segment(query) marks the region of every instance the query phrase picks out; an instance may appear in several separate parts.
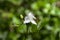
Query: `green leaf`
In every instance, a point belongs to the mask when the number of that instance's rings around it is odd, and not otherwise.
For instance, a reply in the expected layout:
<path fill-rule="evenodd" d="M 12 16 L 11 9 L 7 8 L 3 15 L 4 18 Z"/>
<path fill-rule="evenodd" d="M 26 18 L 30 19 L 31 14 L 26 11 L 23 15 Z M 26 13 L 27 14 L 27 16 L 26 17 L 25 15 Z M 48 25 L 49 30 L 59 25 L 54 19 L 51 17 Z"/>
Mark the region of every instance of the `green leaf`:
<path fill-rule="evenodd" d="M 18 27 L 17 31 L 20 33 L 25 33 L 27 30 L 27 28 L 25 24 L 21 24 L 23 25 L 20 25 L 20 27 Z"/>
<path fill-rule="evenodd" d="M 20 36 L 20 34 L 16 34 L 12 32 L 9 33 L 9 38 L 13 40 L 17 40 Z"/>
<path fill-rule="evenodd" d="M 13 3 L 15 5 L 20 5 L 21 4 L 23 0 L 7 0 Z"/>
<path fill-rule="evenodd" d="M 36 2 L 32 4 L 31 3 L 31 8 L 34 10 L 38 10 L 39 8 L 37 4 L 37 2 Z"/>
<path fill-rule="evenodd" d="M 20 25 L 20 21 L 17 17 L 13 16 L 12 21 L 13 24 L 16 25 Z"/>

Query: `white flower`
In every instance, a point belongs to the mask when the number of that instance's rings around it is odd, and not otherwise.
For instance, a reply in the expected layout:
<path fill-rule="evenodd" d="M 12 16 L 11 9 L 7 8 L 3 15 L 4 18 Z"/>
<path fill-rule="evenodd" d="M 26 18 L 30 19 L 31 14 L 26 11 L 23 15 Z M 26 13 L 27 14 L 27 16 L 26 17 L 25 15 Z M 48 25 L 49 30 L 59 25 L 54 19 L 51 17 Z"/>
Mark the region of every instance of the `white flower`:
<path fill-rule="evenodd" d="M 31 22 L 33 24 L 37 24 L 34 19 L 36 19 L 34 15 L 33 16 L 32 12 L 29 12 L 25 18 L 24 23 L 30 23 Z"/>

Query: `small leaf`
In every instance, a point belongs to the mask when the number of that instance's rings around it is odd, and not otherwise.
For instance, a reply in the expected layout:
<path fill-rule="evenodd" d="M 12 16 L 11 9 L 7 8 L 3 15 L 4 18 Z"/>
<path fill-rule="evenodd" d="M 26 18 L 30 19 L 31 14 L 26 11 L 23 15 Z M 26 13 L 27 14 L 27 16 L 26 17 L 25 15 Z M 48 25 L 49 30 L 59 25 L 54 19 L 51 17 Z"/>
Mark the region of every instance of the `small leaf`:
<path fill-rule="evenodd" d="M 27 28 L 26 25 L 22 24 L 22 26 L 21 24 L 19 28 L 18 26 L 18 32 L 21 33 L 25 33 Z"/>
<path fill-rule="evenodd" d="M 12 22 L 15 26 L 19 26 L 20 25 L 20 21 L 17 17 L 13 16 L 12 21 Z"/>

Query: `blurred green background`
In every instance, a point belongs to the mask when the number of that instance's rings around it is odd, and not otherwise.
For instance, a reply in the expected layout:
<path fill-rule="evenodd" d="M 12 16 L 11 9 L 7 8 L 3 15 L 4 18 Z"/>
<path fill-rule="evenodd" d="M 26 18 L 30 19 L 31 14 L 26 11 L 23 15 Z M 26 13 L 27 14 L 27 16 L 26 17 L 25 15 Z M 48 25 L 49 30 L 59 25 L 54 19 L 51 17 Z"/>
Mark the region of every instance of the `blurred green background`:
<path fill-rule="evenodd" d="M 0 0 L 0 40 L 60 40 L 60 0 Z M 32 12 L 36 18 L 35 21 L 37 24 L 37 25 L 30 23 L 24 24 L 25 17 L 28 12 L 28 11 Z"/>

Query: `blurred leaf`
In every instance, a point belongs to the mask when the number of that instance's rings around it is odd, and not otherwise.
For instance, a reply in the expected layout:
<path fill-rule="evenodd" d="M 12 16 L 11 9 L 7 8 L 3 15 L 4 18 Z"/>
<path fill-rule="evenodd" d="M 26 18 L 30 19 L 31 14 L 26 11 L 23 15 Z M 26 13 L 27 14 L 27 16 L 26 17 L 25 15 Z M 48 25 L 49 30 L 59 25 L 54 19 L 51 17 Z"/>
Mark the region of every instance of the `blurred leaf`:
<path fill-rule="evenodd" d="M 32 4 L 31 3 L 31 8 L 34 10 L 38 10 L 39 8 L 36 2 Z"/>
<path fill-rule="evenodd" d="M 11 40 L 17 40 L 20 36 L 21 35 L 17 34 L 10 32 L 9 37 Z"/>
<path fill-rule="evenodd" d="M 23 0 L 7 0 L 13 3 L 15 5 L 20 5 L 21 4 Z"/>
<path fill-rule="evenodd" d="M 19 33 L 24 33 L 28 30 L 27 29 L 26 25 L 22 24 L 21 26 L 20 24 L 20 28 L 19 26 L 17 30 Z"/>
<path fill-rule="evenodd" d="M 31 29 L 33 33 L 34 32 L 37 32 L 37 26 L 36 25 L 32 25 Z"/>
<path fill-rule="evenodd" d="M 32 40 L 32 39 L 31 35 L 28 35 L 26 39 L 27 40 Z"/>
<path fill-rule="evenodd" d="M 19 25 L 20 24 L 20 20 L 14 16 L 12 20 L 13 24 Z"/>

